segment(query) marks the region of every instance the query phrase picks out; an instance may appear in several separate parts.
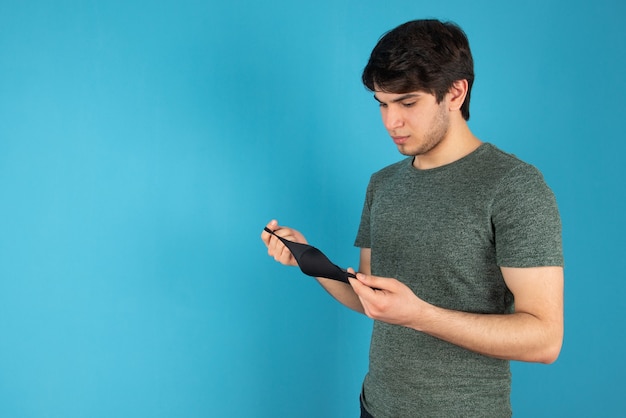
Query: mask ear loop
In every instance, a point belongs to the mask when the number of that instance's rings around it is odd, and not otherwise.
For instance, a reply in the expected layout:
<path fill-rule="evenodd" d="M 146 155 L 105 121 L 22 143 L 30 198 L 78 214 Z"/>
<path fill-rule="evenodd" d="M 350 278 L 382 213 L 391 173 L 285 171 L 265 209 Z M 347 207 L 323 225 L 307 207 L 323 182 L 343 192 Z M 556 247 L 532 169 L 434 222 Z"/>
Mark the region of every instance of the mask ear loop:
<path fill-rule="evenodd" d="M 343 282 L 349 284 L 348 277 L 357 278 L 354 274 L 350 273 L 334 264 L 318 249 L 307 244 L 297 243 L 286 239 L 279 236 L 265 226 L 264 230 L 279 239 L 290 251 L 296 260 L 301 271 L 305 274 L 314 277 L 318 277 L 327 278 Z"/>

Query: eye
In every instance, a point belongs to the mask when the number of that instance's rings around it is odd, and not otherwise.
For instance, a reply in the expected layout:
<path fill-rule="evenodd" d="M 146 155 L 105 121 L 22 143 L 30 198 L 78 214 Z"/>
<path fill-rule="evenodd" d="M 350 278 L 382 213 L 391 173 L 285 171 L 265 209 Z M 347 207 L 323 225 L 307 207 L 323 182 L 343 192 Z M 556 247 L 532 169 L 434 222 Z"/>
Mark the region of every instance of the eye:
<path fill-rule="evenodd" d="M 386 108 L 387 106 L 387 104 L 385 103 L 379 102 L 379 107 L 382 108 Z"/>
<path fill-rule="evenodd" d="M 410 102 L 406 103 L 402 103 L 403 107 L 408 108 L 412 107 L 417 102 Z"/>

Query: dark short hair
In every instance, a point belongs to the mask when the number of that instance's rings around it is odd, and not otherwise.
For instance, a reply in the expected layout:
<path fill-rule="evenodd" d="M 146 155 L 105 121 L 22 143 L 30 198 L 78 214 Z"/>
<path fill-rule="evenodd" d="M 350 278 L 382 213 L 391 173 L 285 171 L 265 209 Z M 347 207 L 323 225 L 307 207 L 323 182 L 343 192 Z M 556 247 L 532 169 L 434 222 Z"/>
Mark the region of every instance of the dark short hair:
<path fill-rule="evenodd" d="M 363 84 L 371 91 L 380 90 L 393 93 L 406 93 L 412 91 L 425 91 L 435 95 L 438 103 L 442 101 L 455 81 L 466 79 L 468 83 L 468 92 L 460 111 L 465 120 L 469 120 L 469 110 L 470 94 L 474 79 L 473 60 L 467 37 L 463 30 L 455 23 L 436 20 L 414 20 L 401 25 L 383 35 L 374 48 L 362 75 Z"/>

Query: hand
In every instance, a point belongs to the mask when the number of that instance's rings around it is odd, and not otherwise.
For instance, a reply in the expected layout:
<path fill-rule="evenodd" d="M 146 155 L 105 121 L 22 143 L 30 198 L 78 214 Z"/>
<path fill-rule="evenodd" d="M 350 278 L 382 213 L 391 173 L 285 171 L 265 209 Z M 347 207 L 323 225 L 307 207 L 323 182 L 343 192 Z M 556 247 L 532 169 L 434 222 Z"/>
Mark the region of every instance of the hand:
<path fill-rule="evenodd" d="M 360 299 L 364 312 L 368 317 L 388 323 L 410 327 L 415 327 L 417 320 L 419 320 L 421 310 L 428 304 L 416 296 L 411 289 L 401 282 L 393 278 L 386 278 L 357 273 L 357 279 L 349 278 L 350 282 L 354 291 Z"/>
<path fill-rule="evenodd" d="M 297 266 L 298 265 L 295 259 L 287 248 L 279 239 L 264 230 L 261 235 L 261 237 L 268 249 L 268 254 L 283 265 Z M 276 234 L 283 238 L 299 243 L 308 244 L 304 236 L 297 230 L 286 227 L 279 226 L 276 220 L 273 220 L 267 224 L 267 228 L 271 230 Z"/>

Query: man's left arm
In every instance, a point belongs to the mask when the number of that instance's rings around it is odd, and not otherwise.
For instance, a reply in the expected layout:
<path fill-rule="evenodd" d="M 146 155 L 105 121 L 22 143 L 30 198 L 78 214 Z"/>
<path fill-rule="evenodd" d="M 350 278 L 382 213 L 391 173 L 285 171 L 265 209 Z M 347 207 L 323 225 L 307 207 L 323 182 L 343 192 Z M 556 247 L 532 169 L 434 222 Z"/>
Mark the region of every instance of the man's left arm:
<path fill-rule="evenodd" d="M 442 308 L 429 304 L 418 297 L 404 284 L 394 279 L 358 274 L 358 280 L 350 280 L 355 291 L 360 298 L 366 314 L 372 318 L 386 322 L 409 327 L 478 353 L 496 358 L 531 362 L 550 363 L 554 362 L 560 353 L 563 337 L 563 267 L 502 268 L 504 280 L 515 297 L 515 311 L 510 314 L 481 314 L 461 312 Z"/>

